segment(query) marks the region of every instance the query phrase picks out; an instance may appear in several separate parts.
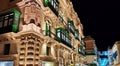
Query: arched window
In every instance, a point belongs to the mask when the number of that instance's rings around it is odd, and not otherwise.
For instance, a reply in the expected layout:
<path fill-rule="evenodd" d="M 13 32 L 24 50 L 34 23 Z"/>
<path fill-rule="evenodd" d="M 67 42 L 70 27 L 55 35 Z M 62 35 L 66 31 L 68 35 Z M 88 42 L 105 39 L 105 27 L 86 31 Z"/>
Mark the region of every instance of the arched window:
<path fill-rule="evenodd" d="M 35 20 L 33 19 L 31 19 L 30 22 L 31 23 L 35 24 Z"/>

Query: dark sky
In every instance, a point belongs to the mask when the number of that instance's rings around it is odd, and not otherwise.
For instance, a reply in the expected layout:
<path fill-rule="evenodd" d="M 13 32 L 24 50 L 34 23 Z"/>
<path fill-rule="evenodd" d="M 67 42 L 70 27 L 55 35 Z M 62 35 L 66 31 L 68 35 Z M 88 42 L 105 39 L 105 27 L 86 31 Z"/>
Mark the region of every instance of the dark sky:
<path fill-rule="evenodd" d="M 112 47 L 112 46 L 115 42 L 116 41 L 120 40 L 120 23 L 119 25 L 120 21 L 120 2 L 118 2 L 114 0 L 110 1 L 112 0 L 99 0 L 101 1 L 97 0 L 72 0 L 75 11 L 77 12 L 82 24 L 83 24 L 84 30 L 85 37 L 86 36 L 90 35 L 91 36 L 95 39 L 97 47 L 98 47 L 98 50 L 107 50 L 108 45 L 109 46 Z"/>

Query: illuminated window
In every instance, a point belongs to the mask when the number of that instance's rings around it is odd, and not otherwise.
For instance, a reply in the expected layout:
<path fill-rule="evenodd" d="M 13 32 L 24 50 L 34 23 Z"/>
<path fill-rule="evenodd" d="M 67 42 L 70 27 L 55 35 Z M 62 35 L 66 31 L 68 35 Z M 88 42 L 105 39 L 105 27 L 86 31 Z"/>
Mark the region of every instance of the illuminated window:
<path fill-rule="evenodd" d="M 0 66 L 14 66 L 14 61 L 0 61 Z"/>
<path fill-rule="evenodd" d="M 54 1 L 52 0 L 50 0 L 52 6 L 53 4 L 54 6 Z"/>
<path fill-rule="evenodd" d="M 60 30 L 57 30 L 57 37 L 60 38 L 61 38 L 61 34 Z"/>

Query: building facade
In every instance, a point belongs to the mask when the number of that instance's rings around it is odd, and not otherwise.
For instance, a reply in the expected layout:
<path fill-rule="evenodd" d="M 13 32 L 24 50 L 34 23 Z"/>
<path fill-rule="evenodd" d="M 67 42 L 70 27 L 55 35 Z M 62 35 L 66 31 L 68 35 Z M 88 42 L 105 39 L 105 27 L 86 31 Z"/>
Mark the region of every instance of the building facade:
<path fill-rule="evenodd" d="M 0 0 L 0 4 L 3 6 L 0 6 L 0 52 L 0 65 L 6 66 L 10 65 L 15 66 L 71 66 L 84 66 L 85 57 L 83 56 L 85 55 L 84 50 L 85 50 L 84 45 L 84 40 L 81 38 L 84 38 L 83 31 L 83 27 L 77 14 L 74 10 L 73 7 L 72 2 L 69 0 Z"/>
<path fill-rule="evenodd" d="M 110 51 L 110 55 L 109 53 L 110 57 L 109 55 L 110 60 L 109 64 L 110 62 L 110 66 L 120 66 L 120 41 L 116 41 L 111 50 Z"/>
<path fill-rule="evenodd" d="M 108 51 L 98 51 L 98 62 L 99 66 L 110 66 L 109 63 Z"/>
<path fill-rule="evenodd" d="M 97 48 L 95 44 L 95 40 L 89 36 L 86 36 L 85 39 L 85 53 L 87 61 L 86 59 L 86 65 L 91 66 L 97 66 L 98 65 L 97 60 Z"/>

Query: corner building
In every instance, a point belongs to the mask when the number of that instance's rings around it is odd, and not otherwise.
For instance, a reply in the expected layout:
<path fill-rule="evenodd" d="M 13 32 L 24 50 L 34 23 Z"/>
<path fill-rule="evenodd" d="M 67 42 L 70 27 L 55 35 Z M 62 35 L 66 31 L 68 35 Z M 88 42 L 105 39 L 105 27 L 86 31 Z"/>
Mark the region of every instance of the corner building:
<path fill-rule="evenodd" d="M 83 47 L 84 47 L 84 42 L 83 37 L 84 39 L 83 31 L 83 27 L 77 14 L 74 10 L 73 7 L 72 2 L 71 4 L 70 0 L 0 0 L 0 4 L 3 6 L 0 6 L 0 52 L 0 66 L 2 65 L 5 66 L 11 65 L 12 66 L 84 66 L 84 62 L 85 54 L 84 52 L 85 48 L 80 48 Z"/>
<path fill-rule="evenodd" d="M 87 60 L 86 65 L 89 66 L 97 66 L 98 65 L 97 58 L 97 48 L 95 44 L 95 40 L 90 36 L 86 36 L 85 39 L 85 48 L 86 46 L 85 50 L 86 60 L 87 58 L 86 62 Z"/>

